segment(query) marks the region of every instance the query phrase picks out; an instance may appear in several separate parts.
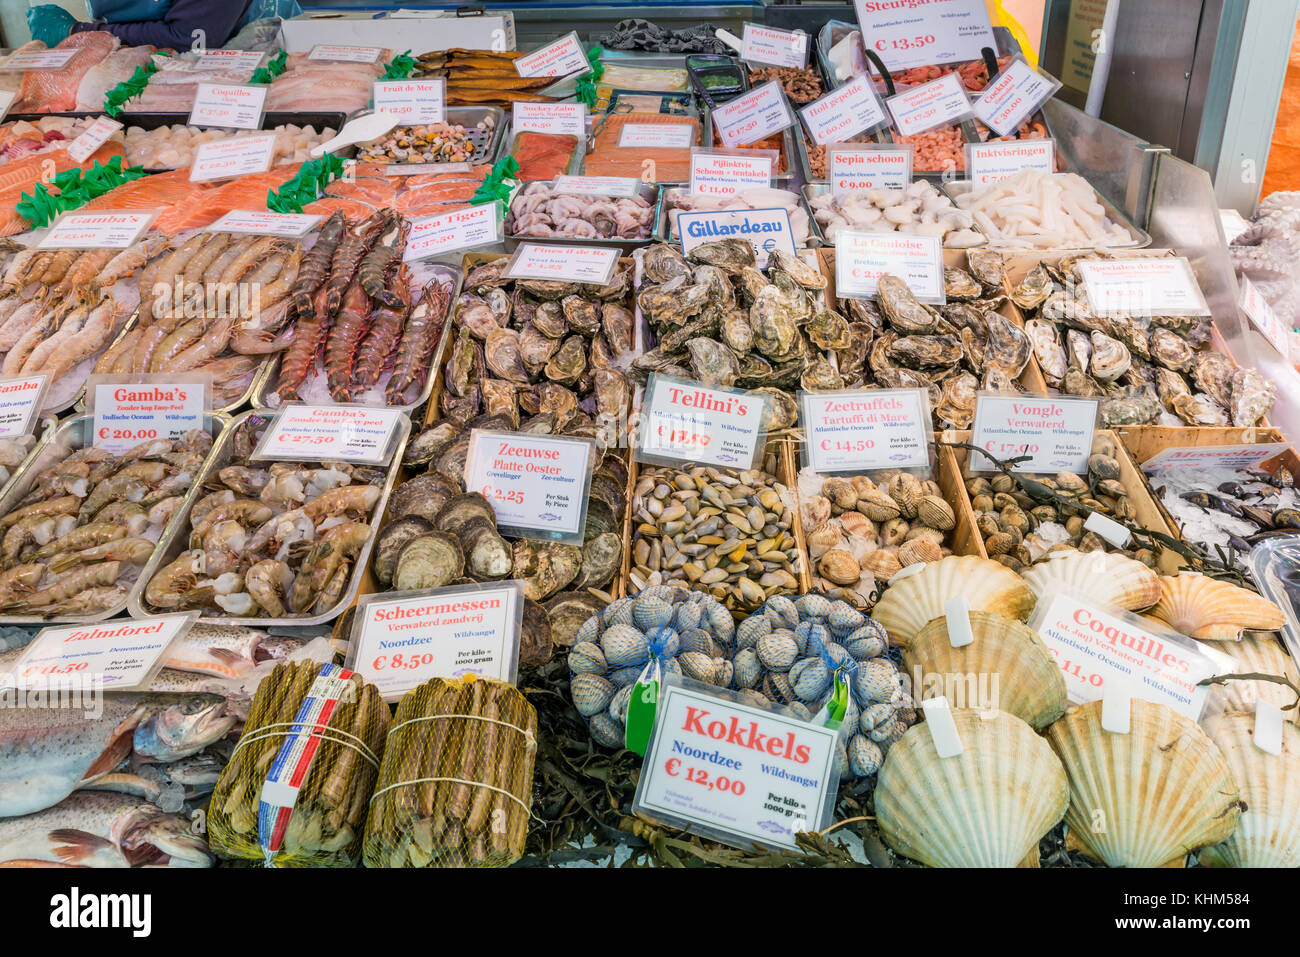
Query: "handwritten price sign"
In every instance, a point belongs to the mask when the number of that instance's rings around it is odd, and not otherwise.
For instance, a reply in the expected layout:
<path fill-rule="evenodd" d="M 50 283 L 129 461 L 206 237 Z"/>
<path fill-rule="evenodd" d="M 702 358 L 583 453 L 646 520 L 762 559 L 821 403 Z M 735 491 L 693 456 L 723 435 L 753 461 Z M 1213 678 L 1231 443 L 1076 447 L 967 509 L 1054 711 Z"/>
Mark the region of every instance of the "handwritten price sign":
<path fill-rule="evenodd" d="M 208 390 L 203 384 L 154 382 L 127 384 L 102 380 L 102 375 L 88 383 L 93 413 L 94 446 L 116 454 L 126 452 L 142 442 L 158 438 L 177 438 L 192 430 L 203 429 Z"/>
<path fill-rule="evenodd" d="M 24 681 L 55 677 L 75 677 L 79 680 L 97 680 L 106 690 L 121 691 L 145 686 L 161 665 L 164 653 L 176 639 L 188 631 L 198 617 L 196 611 L 129 621 L 115 621 L 84 625 L 46 628 L 32 641 L 13 669 L 13 674 Z"/>
<path fill-rule="evenodd" d="M 1098 400 L 1083 398 L 979 395 L 977 399 L 972 443 L 1002 460 L 1030 455 L 1028 460 L 1015 466 L 1017 470 L 1029 473 L 1057 473 L 1063 471 L 1086 474 L 1097 418 Z M 975 471 L 992 471 L 997 468 L 984 456 L 976 454 L 972 457 L 971 468 Z"/>
<path fill-rule="evenodd" d="M 983 46 L 997 49 L 985 0 L 936 0 L 923 4 L 899 4 L 855 0 L 855 6 L 863 37 L 867 38 L 889 70 L 898 71 L 918 66 L 976 60 L 980 59 Z"/>
<path fill-rule="evenodd" d="M 858 472 L 889 468 L 924 468 L 930 466 L 930 418 L 927 392 L 921 389 L 873 390 L 799 394 L 801 421 L 805 434 L 809 464 L 817 473 Z"/>

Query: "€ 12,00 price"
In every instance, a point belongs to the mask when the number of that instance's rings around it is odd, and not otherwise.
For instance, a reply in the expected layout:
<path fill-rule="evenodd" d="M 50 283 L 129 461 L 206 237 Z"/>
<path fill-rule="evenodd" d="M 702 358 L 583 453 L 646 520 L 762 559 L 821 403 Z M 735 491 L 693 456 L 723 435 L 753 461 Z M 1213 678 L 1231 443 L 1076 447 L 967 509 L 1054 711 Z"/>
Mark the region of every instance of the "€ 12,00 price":
<path fill-rule="evenodd" d="M 669 758 L 665 764 L 665 771 L 669 776 L 682 777 L 685 781 L 710 791 L 721 791 L 740 796 L 745 793 L 745 783 L 741 780 L 720 775 L 713 778 L 707 770 L 685 766 L 679 758 Z"/>

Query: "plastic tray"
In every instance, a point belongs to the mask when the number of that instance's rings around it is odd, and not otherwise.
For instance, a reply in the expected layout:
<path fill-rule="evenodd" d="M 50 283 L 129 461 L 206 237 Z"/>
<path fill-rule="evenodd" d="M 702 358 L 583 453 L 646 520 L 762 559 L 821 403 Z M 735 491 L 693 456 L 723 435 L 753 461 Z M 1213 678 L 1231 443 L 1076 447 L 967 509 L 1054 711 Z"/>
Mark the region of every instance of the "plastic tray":
<path fill-rule="evenodd" d="M 635 249 L 655 241 L 662 213 L 662 195 L 666 191 L 656 184 L 642 182 L 638 188 L 638 194 L 651 203 L 654 211 L 651 221 L 651 230 L 644 239 L 597 238 L 580 238 L 556 236 L 544 237 L 518 235 L 509 233 L 505 235 L 505 249 L 512 252 L 520 242 L 547 244 L 581 245 L 618 248 L 628 255 Z"/>
<path fill-rule="evenodd" d="M 689 187 L 680 186 L 662 189 L 656 217 L 656 227 L 653 240 L 674 244 L 679 241 L 671 236 L 670 227 L 670 199 L 689 194 Z M 809 249 L 816 247 L 820 239 L 820 235 L 813 222 L 810 232 L 809 239 L 804 248 Z M 779 185 L 775 188 L 784 189 L 792 193 L 796 193 L 791 184 Z M 804 206 L 807 212 L 807 205 L 805 201 Z"/>
<path fill-rule="evenodd" d="M 1250 554 L 1250 569 L 1264 596 L 1279 606 L 1283 611 L 1286 621 L 1282 634 L 1287 649 L 1293 659 L 1300 660 L 1300 534 L 1267 539 L 1255 547 Z M 1288 588 L 1287 580 L 1295 582 Z"/>
<path fill-rule="evenodd" d="M 476 165 L 494 162 L 504 137 L 507 125 L 506 114 L 501 108 L 493 106 L 473 106 L 469 107 L 449 107 L 445 109 L 446 123 L 463 126 L 469 139 L 475 146 L 475 152 L 467 162 Z M 338 155 L 353 158 L 356 154 L 356 147 L 348 147 L 338 151 Z M 349 120 L 373 113 L 372 108 L 354 112 L 345 119 Z M 489 117 L 494 120 L 491 130 L 480 130 L 477 125 Z M 403 165 L 398 162 L 390 165 Z"/>

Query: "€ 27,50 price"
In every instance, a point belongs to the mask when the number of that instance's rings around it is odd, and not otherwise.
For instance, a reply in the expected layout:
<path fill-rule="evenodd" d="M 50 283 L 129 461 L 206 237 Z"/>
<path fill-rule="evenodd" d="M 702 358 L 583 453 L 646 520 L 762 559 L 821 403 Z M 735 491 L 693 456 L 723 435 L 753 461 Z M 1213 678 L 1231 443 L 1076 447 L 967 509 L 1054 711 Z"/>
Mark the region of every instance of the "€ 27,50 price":
<path fill-rule="evenodd" d="M 524 500 L 524 492 L 521 490 L 509 490 L 499 489 L 489 485 L 481 489 L 481 493 L 486 499 L 515 504 L 523 504 Z"/>
<path fill-rule="evenodd" d="M 404 655 L 400 653 L 390 655 L 381 655 L 376 657 L 372 664 L 372 669 L 377 672 L 387 670 L 416 670 L 433 664 L 435 656 L 431 653 Z"/>
<path fill-rule="evenodd" d="M 745 793 L 745 783 L 738 779 L 731 779 L 725 776 L 711 777 L 706 770 L 690 767 L 683 768 L 681 760 L 676 758 L 671 758 L 665 764 L 665 771 L 669 776 L 678 777 L 684 774 L 686 782 L 698 785 L 706 790 L 727 792 L 739 797 Z"/>
<path fill-rule="evenodd" d="M 98 438 L 102 440 L 112 439 L 117 440 L 144 441 L 158 438 L 158 431 L 152 428 L 130 429 L 122 429 L 107 427 L 101 427 L 97 433 Z"/>

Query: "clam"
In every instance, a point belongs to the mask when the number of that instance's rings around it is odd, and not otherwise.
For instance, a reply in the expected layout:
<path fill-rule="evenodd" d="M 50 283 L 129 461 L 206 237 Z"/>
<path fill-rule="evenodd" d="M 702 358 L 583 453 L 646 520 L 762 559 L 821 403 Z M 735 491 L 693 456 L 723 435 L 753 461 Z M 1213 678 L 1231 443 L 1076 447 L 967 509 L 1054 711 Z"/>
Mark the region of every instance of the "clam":
<path fill-rule="evenodd" d="M 1066 549 L 1050 555 L 1023 573 L 1024 579 L 1037 597 L 1057 591 L 1070 595 L 1084 597 L 1130 611 L 1139 611 L 1155 604 L 1161 597 L 1161 581 L 1156 571 L 1138 561 L 1118 554 L 1097 551 L 1084 553 L 1073 549 Z"/>
<path fill-rule="evenodd" d="M 1300 729 L 1290 722 L 1283 726 L 1281 755 L 1264 752 L 1254 741 L 1255 715 L 1247 713 L 1226 713 L 1209 724 L 1209 735 L 1225 758 L 1240 792 L 1243 807 L 1237 828 L 1227 840 L 1202 850 L 1198 859 L 1202 865 L 1218 867 L 1300 867 Z"/>
<path fill-rule="evenodd" d="M 987 611 L 1004 617 L 1025 620 L 1033 610 L 1035 600 L 1032 591 L 1017 574 L 998 562 L 973 556 L 951 556 L 923 565 L 922 570 L 891 585 L 873 611 L 873 617 L 885 627 L 895 642 L 907 645 L 928 622 L 944 615 L 945 604 L 949 599 L 963 595 L 968 597 L 972 611 Z"/>
<path fill-rule="evenodd" d="M 1213 641 L 1235 641 L 1241 637 L 1243 630 L 1280 631 L 1286 623 L 1281 609 L 1271 601 L 1243 588 L 1200 575 L 1184 573 L 1175 577 L 1160 577 L 1161 597 L 1148 613 L 1151 617 L 1192 638 Z"/>

